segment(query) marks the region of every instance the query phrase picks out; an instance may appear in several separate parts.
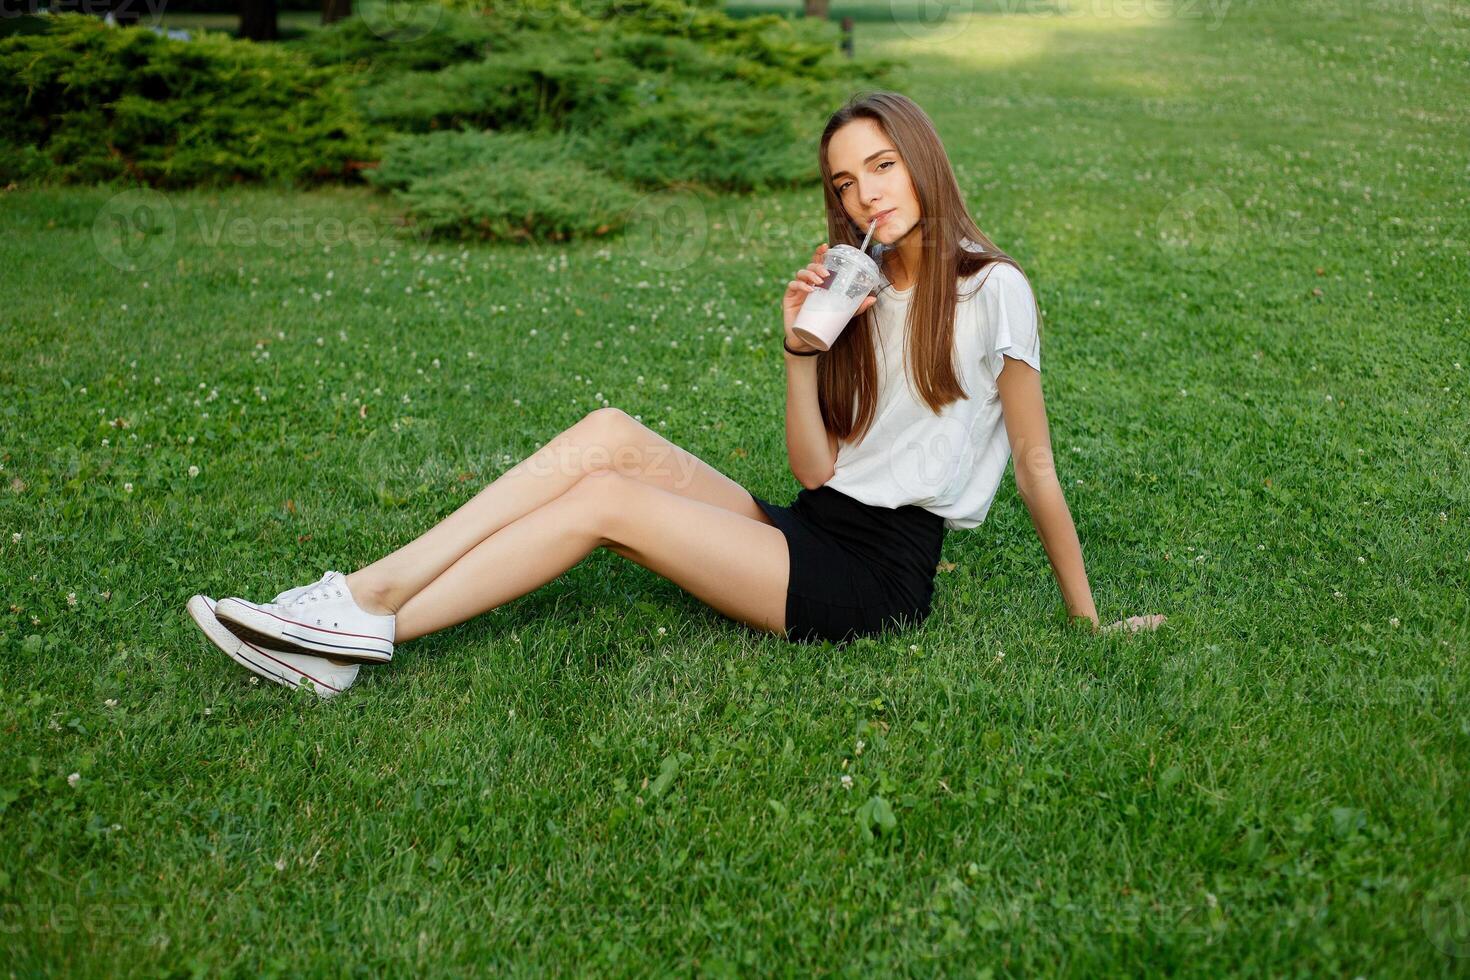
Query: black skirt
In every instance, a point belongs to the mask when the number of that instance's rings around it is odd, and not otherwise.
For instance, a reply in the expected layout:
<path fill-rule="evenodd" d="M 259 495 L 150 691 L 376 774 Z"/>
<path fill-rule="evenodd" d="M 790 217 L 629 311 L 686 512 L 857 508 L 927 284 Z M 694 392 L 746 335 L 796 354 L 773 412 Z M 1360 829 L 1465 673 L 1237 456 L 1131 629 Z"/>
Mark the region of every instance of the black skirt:
<path fill-rule="evenodd" d="M 916 505 L 890 508 L 868 505 L 829 486 L 801 490 L 788 507 L 755 498 L 756 502 L 787 538 L 790 568 L 786 608 L 786 639 L 798 642 L 846 642 L 854 638 L 919 625 L 929 616 L 935 577 L 945 534 L 944 518 Z"/>

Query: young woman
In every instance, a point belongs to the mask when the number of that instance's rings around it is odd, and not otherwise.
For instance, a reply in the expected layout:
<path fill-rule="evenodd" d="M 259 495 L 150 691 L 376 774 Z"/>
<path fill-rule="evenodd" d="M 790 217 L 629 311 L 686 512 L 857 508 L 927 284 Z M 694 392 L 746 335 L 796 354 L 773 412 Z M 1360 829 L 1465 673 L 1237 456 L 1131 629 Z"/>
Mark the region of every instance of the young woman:
<path fill-rule="evenodd" d="M 1077 535 L 1054 469 L 1039 374 L 1039 319 L 1034 296 L 1020 268 L 982 233 L 969 216 L 939 137 L 926 113 L 903 95 L 879 92 L 852 99 L 828 120 L 818 150 L 830 240 L 858 246 L 875 218 L 873 238 L 884 280 L 826 353 L 808 347 L 790 330 L 805 297 L 822 281 L 821 246 L 785 289 L 786 442 L 791 470 L 803 487 L 788 507 L 755 497 L 732 479 L 614 407 L 593 411 L 526 458 L 421 537 L 348 576 L 335 571 L 264 603 L 194 596 L 188 609 L 208 637 L 244 666 L 271 680 L 330 696 L 352 684 L 360 664 L 387 663 L 398 644 L 462 622 L 549 583 L 598 548 L 609 549 L 665 577 L 732 620 L 797 641 L 843 641 L 926 620 L 944 536 L 983 522 L 1012 454 L 1016 479 L 1071 615 L 1098 624 Z M 1108 627 L 1151 628 L 1163 617 L 1133 617 Z"/>

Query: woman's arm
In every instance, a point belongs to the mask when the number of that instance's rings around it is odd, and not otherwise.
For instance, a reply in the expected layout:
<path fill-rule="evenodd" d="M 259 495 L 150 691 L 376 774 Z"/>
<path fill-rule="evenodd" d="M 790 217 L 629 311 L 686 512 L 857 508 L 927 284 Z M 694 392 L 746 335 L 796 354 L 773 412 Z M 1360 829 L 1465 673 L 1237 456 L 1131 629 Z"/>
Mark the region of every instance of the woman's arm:
<path fill-rule="evenodd" d="M 1047 428 L 1047 407 L 1041 397 L 1041 373 L 1025 361 L 1006 357 L 999 377 L 994 381 L 1001 394 L 1001 412 L 1005 420 L 1005 434 L 1010 438 L 1011 455 L 1016 461 L 1016 487 L 1050 561 L 1069 616 L 1087 620 L 1097 629 L 1098 611 L 1092 601 L 1092 590 L 1088 583 L 1088 572 L 1082 564 L 1082 546 L 1061 488 L 1051 454 L 1051 434 Z M 1130 630 L 1153 629 L 1165 620 L 1159 613 L 1151 616 L 1131 616 L 1102 628 Z"/>
<path fill-rule="evenodd" d="M 821 486 L 832 476 L 835 456 L 832 446 L 833 436 L 825 429 L 818 401 L 816 357 L 803 357 L 785 353 L 784 357 L 787 376 L 785 420 L 787 451 L 791 470 L 802 486 L 811 489 Z"/>
<path fill-rule="evenodd" d="M 1024 362 L 1005 355 L 997 383 L 1006 427 L 1015 465 L 1016 484 L 1052 566 L 1070 616 L 1090 621 L 1096 630 L 1098 620 L 1075 527 L 1055 472 L 1039 372 Z M 1112 622 L 1102 630 L 1124 629 L 1131 632 L 1155 629 L 1166 620 L 1163 614 L 1151 614 Z"/>
<path fill-rule="evenodd" d="M 1026 506 L 1052 567 L 1070 616 L 1089 620 L 1096 627 L 1098 620 L 1075 527 L 1055 472 L 1039 372 L 1023 361 L 1006 356 L 997 383 L 1005 425 L 1013 456 L 1017 489 Z"/>
<path fill-rule="evenodd" d="M 833 476 L 838 448 L 838 437 L 827 430 L 820 409 L 817 362 L 822 355 L 802 356 L 791 354 L 790 350 L 809 351 L 814 349 L 793 333 L 794 322 L 807 296 L 823 281 L 826 272 L 821 260 L 828 246 L 824 243 L 815 250 L 811 262 L 788 283 L 781 303 L 784 322 L 784 343 L 790 347 L 784 355 L 787 382 L 786 391 L 785 426 L 788 460 L 793 474 L 806 489 L 814 489 L 823 485 Z M 853 315 L 858 317 L 876 302 L 876 296 L 869 295 L 861 302 Z"/>

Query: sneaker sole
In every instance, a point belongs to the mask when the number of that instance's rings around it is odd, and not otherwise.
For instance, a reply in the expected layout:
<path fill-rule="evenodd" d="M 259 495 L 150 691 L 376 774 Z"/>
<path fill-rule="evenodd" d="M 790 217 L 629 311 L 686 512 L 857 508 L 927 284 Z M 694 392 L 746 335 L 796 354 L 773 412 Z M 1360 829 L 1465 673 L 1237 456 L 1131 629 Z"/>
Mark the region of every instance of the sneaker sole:
<path fill-rule="evenodd" d="M 284 619 L 227 598 L 216 603 L 215 614 L 235 635 L 254 644 L 314 656 L 326 656 L 338 660 L 357 663 L 380 664 L 391 662 L 392 655 L 391 642 L 377 638 L 324 629 Z M 366 643 L 389 644 L 387 652 L 363 644 Z"/>
<path fill-rule="evenodd" d="M 345 689 L 292 667 L 272 654 L 270 650 L 260 648 L 238 636 L 224 626 L 214 614 L 214 608 L 205 596 L 195 595 L 189 601 L 186 608 L 191 618 L 210 642 L 237 663 L 261 677 L 292 689 L 308 686 L 301 679 L 309 680 L 312 691 L 324 699 L 334 697 Z"/>

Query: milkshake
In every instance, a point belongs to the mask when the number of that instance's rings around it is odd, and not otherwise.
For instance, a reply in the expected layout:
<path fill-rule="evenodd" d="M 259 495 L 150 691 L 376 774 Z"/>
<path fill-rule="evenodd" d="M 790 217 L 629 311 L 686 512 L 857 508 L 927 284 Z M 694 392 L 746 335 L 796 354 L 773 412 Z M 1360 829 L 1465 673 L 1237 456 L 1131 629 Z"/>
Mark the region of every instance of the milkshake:
<path fill-rule="evenodd" d="M 824 351 L 829 350 L 838 336 L 851 320 L 864 298 L 880 285 L 878 264 L 862 251 L 849 245 L 839 244 L 828 250 L 822 260 L 826 273 L 822 282 L 807 295 L 792 326 L 792 332 L 805 343 Z"/>

